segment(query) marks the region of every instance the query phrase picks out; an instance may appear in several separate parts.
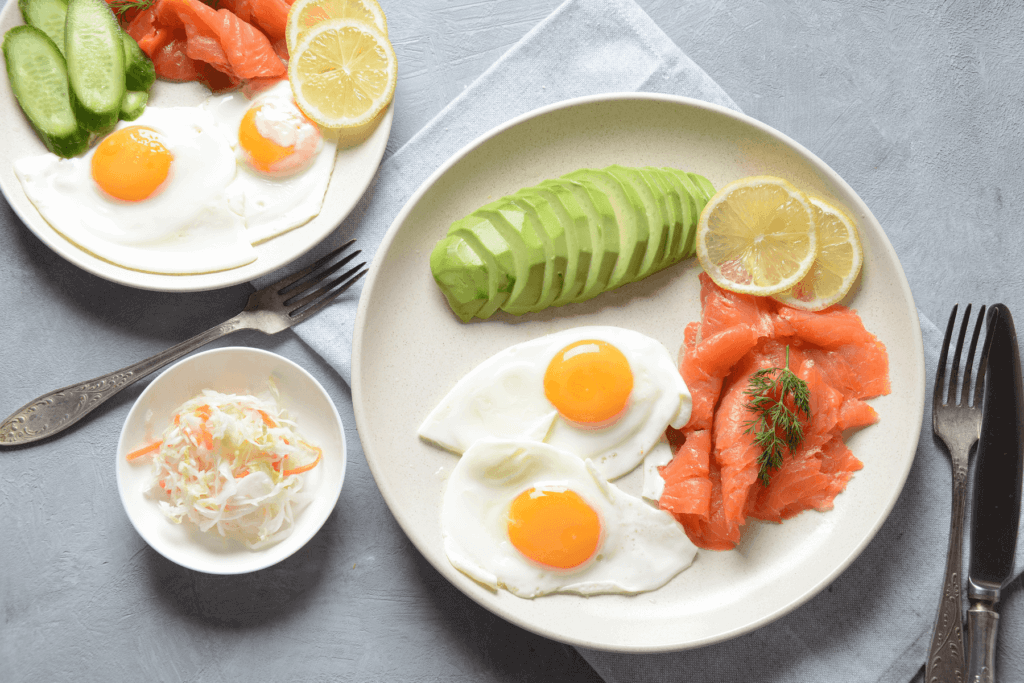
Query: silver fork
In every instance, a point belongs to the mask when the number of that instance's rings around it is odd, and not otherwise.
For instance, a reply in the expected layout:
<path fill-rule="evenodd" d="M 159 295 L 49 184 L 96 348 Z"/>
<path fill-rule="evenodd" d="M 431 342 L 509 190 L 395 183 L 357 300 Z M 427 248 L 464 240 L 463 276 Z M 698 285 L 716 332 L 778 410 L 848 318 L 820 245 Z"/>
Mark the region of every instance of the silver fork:
<path fill-rule="evenodd" d="M 948 388 L 945 379 L 948 349 L 955 326 L 957 306 L 953 307 L 945 333 L 937 370 L 933 396 L 933 431 L 945 445 L 951 456 L 953 475 L 953 487 L 951 525 L 942 595 L 925 670 L 925 683 L 961 683 L 966 674 L 963 639 L 962 606 L 962 545 L 969 453 L 979 439 L 982 420 L 982 396 L 987 358 L 985 352 L 981 353 L 972 402 L 970 393 L 974 358 L 985 314 L 985 305 L 980 308 L 968 352 L 959 404 L 957 400 L 960 361 L 971 312 L 970 303 L 964 312 L 950 373 Z"/>
<path fill-rule="evenodd" d="M 354 243 L 354 239 L 342 245 L 310 266 L 252 294 L 242 312 L 227 321 L 140 362 L 91 380 L 65 387 L 43 395 L 29 402 L 0 424 L 0 445 L 23 445 L 51 436 L 71 426 L 123 389 L 185 355 L 227 334 L 244 329 L 254 329 L 269 334 L 275 334 L 307 319 L 322 309 L 366 274 L 366 262 L 360 262 L 332 280 L 327 280 L 359 255 L 360 249 L 334 261 Z"/>

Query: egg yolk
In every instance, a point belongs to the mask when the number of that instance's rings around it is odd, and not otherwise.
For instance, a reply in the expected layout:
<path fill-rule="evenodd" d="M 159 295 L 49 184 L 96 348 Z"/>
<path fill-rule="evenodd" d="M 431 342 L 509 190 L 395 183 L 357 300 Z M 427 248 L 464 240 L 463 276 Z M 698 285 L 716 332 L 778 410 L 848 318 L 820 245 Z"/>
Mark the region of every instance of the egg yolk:
<path fill-rule="evenodd" d="M 293 105 L 274 100 L 250 107 L 243 116 L 238 131 L 239 144 L 244 160 L 255 170 L 268 175 L 282 175 L 296 172 L 307 165 L 315 155 L 322 139 L 319 129 Z"/>
<path fill-rule="evenodd" d="M 570 345 L 558 352 L 549 364 L 544 377 L 544 388 L 546 396 L 564 418 L 575 423 L 596 427 L 605 426 L 619 417 L 626 408 L 633 386 L 633 376 L 627 359 L 621 351 L 606 342 L 595 340 L 583 340 Z"/>
<path fill-rule="evenodd" d="M 155 130 L 140 126 L 130 126 L 111 133 L 97 147 L 91 160 L 91 171 L 93 179 L 106 194 L 121 200 L 135 202 L 145 200 L 158 192 L 168 177 L 174 156 L 163 143 L 161 137 Z"/>
<path fill-rule="evenodd" d="M 595 511 L 574 491 L 546 491 L 532 488 L 518 495 L 509 508 L 507 528 L 510 541 L 523 555 L 540 564 L 559 569 L 570 569 L 583 564 L 593 556 L 599 544 L 601 533 L 600 519 Z"/>

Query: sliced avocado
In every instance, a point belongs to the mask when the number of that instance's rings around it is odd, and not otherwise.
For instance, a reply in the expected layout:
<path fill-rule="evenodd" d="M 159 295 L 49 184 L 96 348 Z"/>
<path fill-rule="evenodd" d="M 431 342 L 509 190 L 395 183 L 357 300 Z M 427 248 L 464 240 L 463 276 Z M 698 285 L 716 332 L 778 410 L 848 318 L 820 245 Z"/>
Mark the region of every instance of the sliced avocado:
<path fill-rule="evenodd" d="M 593 256 L 590 229 L 587 216 L 569 189 L 559 186 L 546 185 L 546 181 L 540 185 L 530 188 L 549 205 L 562 224 L 564 231 L 567 255 L 565 277 L 561 293 L 552 303 L 553 306 L 561 306 L 576 301 L 583 291 L 586 284 Z"/>
<path fill-rule="evenodd" d="M 692 211 L 693 220 L 686 233 L 682 253 L 684 259 L 692 256 L 695 252 L 696 226 L 702 209 L 707 200 L 700 198 L 704 196 L 704 191 L 698 188 L 686 172 L 671 168 L 662 169 L 678 180 L 689 198 Z"/>
<path fill-rule="evenodd" d="M 544 181 L 540 186 L 551 191 L 571 216 L 583 215 L 585 223 L 584 229 L 590 243 L 592 252 L 589 269 L 582 289 L 573 301 L 578 302 L 587 300 L 604 291 L 618 259 L 619 249 L 618 227 L 615 221 L 614 211 L 606 196 L 595 186 L 587 181 L 573 181 L 560 178 Z"/>
<path fill-rule="evenodd" d="M 515 260 L 515 279 L 511 291 L 506 299 L 501 305 L 502 310 L 517 315 L 529 312 L 540 298 L 544 282 L 545 264 L 545 248 L 534 224 L 523 211 L 504 198 L 480 208 L 473 214 L 487 219 L 510 246 Z"/>
<path fill-rule="evenodd" d="M 687 174 L 696 185 L 703 190 L 706 197 L 704 203 L 705 205 L 716 192 L 716 190 L 711 182 L 703 176 L 695 173 L 689 172 Z"/>
<path fill-rule="evenodd" d="M 638 169 L 614 165 L 603 169 L 618 179 L 626 187 L 631 187 L 640 199 L 648 223 L 649 237 L 643 260 L 634 280 L 639 280 L 658 270 L 664 259 L 670 236 L 669 218 L 664 197 L 659 188 L 653 187 Z"/>
<path fill-rule="evenodd" d="M 460 231 L 467 231 L 472 233 L 483 247 L 494 259 L 499 272 L 495 282 L 497 295 L 501 300 L 491 309 L 491 313 L 503 304 L 513 289 L 516 278 L 516 266 L 515 255 L 512 248 L 489 219 L 473 214 L 452 223 L 448 230 L 449 234 L 461 234 Z"/>
<path fill-rule="evenodd" d="M 477 253 L 461 237 L 448 235 L 435 246 L 430 255 L 430 266 L 432 274 L 445 296 L 451 308 L 463 322 L 467 322 L 489 300 L 487 267 Z"/>
<path fill-rule="evenodd" d="M 639 169 L 653 189 L 657 187 L 664 197 L 666 210 L 668 215 L 669 237 L 663 260 L 654 270 L 659 270 L 677 262 L 684 232 L 684 225 L 683 216 L 679 194 L 680 187 L 668 179 L 660 169 L 647 167 Z"/>
<path fill-rule="evenodd" d="M 614 289 L 635 279 L 643 261 L 649 238 L 649 231 L 644 206 L 634 190 L 628 184 L 624 185 L 610 173 L 604 170 L 581 169 L 562 177 L 571 180 L 582 180 L 589 181 L 606 196 L 614 212 L 618 228 L 620 243 L 619 257 L 608 283 L 606 289 Z"/>
<path fill-rule="evenodd" d="M 458 237 L 464 240 L 478 255 L 485 265 L 488 273 L 487 288 L 487 300 L 475 314 L 477 318 L 487 319 L 506 301 L 514 283 L 508 275 L 498 264 L 494 256 L 475 233 L 464 228 L 457 227 L 453 229 L 450 227 L 450 236 Z"/>
<path fill-rule="evenodd" d="M 695 173 L 686 173 L 698 188 L 700 192 L 694 195 L 694 199 L 697 212 L 698 220 L 704 208 L 708 202 L 717 192 L 709 180 L 703 176 Z M 695 222 L 694 237 L 695 241 L 696 224 Z"/>
<path fill-rule="evenodd" d="M 561 294 L 564 288 L 568 263 L 567 239 L 564 225 L 552 206 L 532 188 L 525 188 L 512 195 L 513 202 L 528 213 L 538 227 L 549 239 L 552 251 L 548 254 L 546 242 L 546 266 L 544 290 L 534 309 L 536 311 L 542 310 L 550 306 Z"/>

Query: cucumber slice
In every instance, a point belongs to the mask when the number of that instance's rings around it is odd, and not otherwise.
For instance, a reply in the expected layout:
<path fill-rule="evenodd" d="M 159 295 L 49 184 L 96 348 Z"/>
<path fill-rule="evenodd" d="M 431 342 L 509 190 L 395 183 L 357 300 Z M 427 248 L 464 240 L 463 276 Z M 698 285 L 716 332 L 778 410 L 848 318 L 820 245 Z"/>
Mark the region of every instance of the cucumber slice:
<path fill-rule="evenodd" d="M 74 111 L 83 127 L 94 132 L 103 132 L 113 127 L 118 119 L 125 90 L 125 61 L 121 30 L 114 15 L 104 0 L 69 0 L 65 36 L 65 51 Z"/>
<path fill-rule="evenodd" d="M 154 64 L 141 49 L 135 39 L 123 31 L 122 38 L 125 60 L 125 84 L 128 91 L 147 91 L 152 85 L 156 78 Z"/>
<path fill-rule="evenodd" d="M 55 44 L 63 56 L 65 27 L 68 0 L 19 0 L 19 7 L 26 23 L 43 31 Z"/>
<path fill-rule="evenodd" d="M 144 112 L 148 99 L 148 92 L 130 90 L 125 93 L 120 112 L 120 118 L 125 121 L 132 121 L 138 118 Z"/>
<path fill-rule="evenodd" d="M 49 150 L 62 157 L 72 157 L 84 152 L 88 148 L 89 135 L 79 124 L 72 109 L 65 60 L 51 39 L 40 29 L 28 25 L 11 28 L 5 35 L 2 48 L 12 89 L 23 111 Z"/>

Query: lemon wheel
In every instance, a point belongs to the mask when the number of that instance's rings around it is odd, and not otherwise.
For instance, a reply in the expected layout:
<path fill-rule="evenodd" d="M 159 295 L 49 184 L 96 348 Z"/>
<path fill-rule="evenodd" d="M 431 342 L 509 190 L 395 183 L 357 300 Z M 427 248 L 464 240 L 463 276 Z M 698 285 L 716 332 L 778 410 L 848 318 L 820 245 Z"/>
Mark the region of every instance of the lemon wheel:
<path fill-rule="evenodd" d="M 703 268 L 718 285 L 729 290 L 747 294 L 766 296 L 783 292 L 792 288 L 805 277 L 813 265 L 818 249 L 817 233 L 811 204 L 805 195 L 786 180 L 769 176 L 754 176 L 735 181 L 722 188 L 709 200 L 699 219 L 696 237 L 696 254 Z"/>
<path fill-rule="evenodd" d="M 863 258 L 862 248 L 854 221 L 843 211 L 817 198 L 810 198 L 818 235 L 818 254 L 808 274 L 790 290 L 774 296 L 778 301 L 793 307 L 814 311 L 822 310 L 840 301 L 850 291 L 861 269 Z"/>
<path fill-rule="evenodd" d="M 289 9 L 286 27 L 286 43 L 290 54 L 294 53 L 295 48 L 299 41 L 315 26 L 330 19 L 351 19 L 374 27 L 385 36 L 389 34 L 385 15 L 376 0 L 296 0 Z"/>
<path fill-rule="evenodd" d="M 397 64 L 394 51 L 388 39 L 374 27 L 350 19 L 332 19 L 317 24 L 299 41 L 289 60 L 289 77 L 296 103 L 310 119 L 327 128 L 351 128 L 367 124 L 380 114 L 393 98 L 397 77 Z"/>

